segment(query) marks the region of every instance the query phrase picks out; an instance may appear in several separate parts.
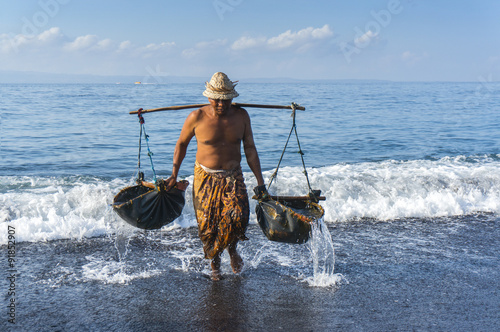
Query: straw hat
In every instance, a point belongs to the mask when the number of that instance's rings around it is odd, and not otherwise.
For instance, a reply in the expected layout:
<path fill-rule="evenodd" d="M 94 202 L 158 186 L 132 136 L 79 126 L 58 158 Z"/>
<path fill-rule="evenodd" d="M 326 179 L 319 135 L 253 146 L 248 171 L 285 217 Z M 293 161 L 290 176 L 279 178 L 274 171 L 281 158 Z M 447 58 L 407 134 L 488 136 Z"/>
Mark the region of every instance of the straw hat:
<path fill-rule="evenodd" d="M 211 78 L 210 82 L 206 82 L 206 89 L 203 93 L 204 96 L 212 99 L 227 100 L 232 99 L 240 95 L 238 93 L 234 88 L 237 84 L 238 81 L 233 82 L 229 80 L 228 76 L 221 72 L 217 72 Z"/>

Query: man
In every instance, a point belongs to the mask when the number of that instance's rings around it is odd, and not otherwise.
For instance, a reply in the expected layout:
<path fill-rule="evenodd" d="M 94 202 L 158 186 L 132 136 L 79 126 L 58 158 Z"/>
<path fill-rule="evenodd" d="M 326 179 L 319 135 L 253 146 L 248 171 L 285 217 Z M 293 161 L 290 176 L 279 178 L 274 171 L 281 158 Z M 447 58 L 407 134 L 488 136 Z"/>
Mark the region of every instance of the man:
<path fill-rule="evenodd" d="M 241 143 L 243 143 L 246 160 L 256 179 L 260 191 L 265 191 L 265 187 L 258 155 L 254 142 L 250 119 L 246 110 L 232 105 L 232 99 L 239 95 L 234 88 L 237 82 L 231 82 L 225 73 L 217 72 L 206 85 L 206 89 L 202 94 L 208 98 L 210 104 L 192 112 L 185 121 L 174 152 L 172 175 L 167 181 L 167 187 L 175 185 L 179 170 L 191 139 L 196 136 L 197 148 L 193 189 L 193 202 L 197 219 L 199 236 L 203 244 L 205 258 L 211 259 L 212 279 L 217 280 L 221 279 L 220 268 L 220 255 L 227 248 L 230 257 L 233 273 L 240 273 L 244 262 L 236 250 L 238 241 L 247 239 L 245 235 L 249 217 L 249 202 L 240 164 L 241 160 Z"/>

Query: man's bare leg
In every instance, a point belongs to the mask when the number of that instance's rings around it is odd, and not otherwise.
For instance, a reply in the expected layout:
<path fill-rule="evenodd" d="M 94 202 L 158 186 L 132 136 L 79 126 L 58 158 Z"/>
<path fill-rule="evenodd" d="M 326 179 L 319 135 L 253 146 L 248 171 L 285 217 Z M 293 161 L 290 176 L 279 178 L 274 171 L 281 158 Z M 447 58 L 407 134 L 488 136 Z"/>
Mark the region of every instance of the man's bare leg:
<path fill-rule="evenodd" d="M 228 248 L 228 252 L 230 256 L 231 266 L 234 273 L 240 273 L 242 269 L 244 264 L 242 259 L 240 255 L 236 252 L 237 241 L 234 241 Z"/>
<path fill-rule="evenodd" d="M 221 262 L 220 255 L 217 255 L 217 256 L 213 258 L 211 264 L 212 272 L 211 279 L 216 281 L 222 279 L 222 276 L 220 272 L 220 268 Z"/>

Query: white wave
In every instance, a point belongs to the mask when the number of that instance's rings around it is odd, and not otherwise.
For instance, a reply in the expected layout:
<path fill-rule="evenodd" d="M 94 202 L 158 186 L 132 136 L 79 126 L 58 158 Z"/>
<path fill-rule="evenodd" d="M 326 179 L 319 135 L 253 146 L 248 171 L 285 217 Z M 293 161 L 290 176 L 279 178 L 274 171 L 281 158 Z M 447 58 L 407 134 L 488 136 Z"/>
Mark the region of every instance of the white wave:
<path fill-rule="evenodd" d="M 325 223 L 342 222 L 364 218 L 387 220 L 402 218 L 429 218 L 480 213 L 500 213 L 500 162 L 498 158 L 480 157 L 476 158 L 454 157 L 434 161 L 428 160 L 369 162 L 354 164 L 341 164 L 312 169 L 308 169 L 311 186 L 315 189 L 320 189 L 326 198 L 321 204 L 325 210 Z M 59 239 L 78 239 L 113 234 L 122 229 L 135 230 L 114 213 L 109 205 L 117 191 L 132 183 L 123 179 L 105 180 L 94 178 L 71 177 L 63 178 L 35 177 L 8 177 L 0 177 L 0 219 L 1 229 L 0 244 L 7 244 L 7 226 L 15 227 L 15 241 L 45 241 Z M 306 181 L 300 167 L 285 167 L 280 169 L 278 176 L 270 191 L 282 195 L 303 195 L 307 193 Z M 192 204 L 191 189 L 186 190 L 186 203 L 182 215 L 170 227 L 186 227 L 197 226 Z M 246 173 L 245 177 L 250 197 L 256 182 L 251 173 Z M 256 223 L 255 201 L 250 199 L 251 218 L 250 223 Z M 263 176 L 269 177 L 273 171 L 266 171 Z M 192 175 L 186 179 L 192 183 Z"/>
<path fill-rule="evenodd" d="M 432 161 L 428 160 L 374 162 L 354 164 L 341 164 L 308 170 L 311 186 L 315 189 L 320 189 L 327 200 L 321 203 L 325 210 L 325 222 L 345 221 L 365 218 L 371 218 L 379 220 L 388 220 L 402 218 L 429 218 L 471 214 L 481 212 L 500 213 L 500 162 L 484 157 L 472 162 L 463 156 Z M 305 185 L 297 186 L 297 183 L 305 184 L 305 178 L 298 168 L 286 168 L 280 171 L 277 189 L 282 195 L 300 195 L 306 192 Z"/>
<path fill-rule="evenodd" d="M 117 219 L 109 205 L 112 200 L 114 191 L 119 187 L 126 185 L 124 180 L 103 181 L 98 179 L 65 178 L 9 177 L 0 177 L 0 220 L 6 229 L 8 225 L 15 229 L 15 237 L 17 242 L 30 241 L 44 241 L 64 238 L 71 239 L 78 239 L 103 235 L 114 231 L 119 225 Z M 6 238 L 2 235 L 0 244 L 6 244 Z"/>

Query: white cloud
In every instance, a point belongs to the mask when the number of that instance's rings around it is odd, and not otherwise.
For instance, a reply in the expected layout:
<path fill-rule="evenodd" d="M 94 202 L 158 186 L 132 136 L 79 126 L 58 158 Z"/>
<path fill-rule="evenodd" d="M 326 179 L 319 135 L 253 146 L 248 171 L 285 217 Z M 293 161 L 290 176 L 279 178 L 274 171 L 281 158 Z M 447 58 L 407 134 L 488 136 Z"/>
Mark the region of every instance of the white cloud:
<path fill-rule="evenodd" d="M 310 27 L 300 30 L 297 32 L 293 32 L 289 30 L 275 37 L 270 38 L 266 43 L 272 48 L 276 48 L 280 49 L 287 48 L 294 46 L 301 46 L 314 40 L 324 39 L 329 37 L 333 35 L 333 32 L 327 24 L 320 28 L 313 29 L 315 28 Z"/>
<path fill-rule="evenodd" d="M 362 48 L 367 46 L 373 39 L 377 38 L 378 34 L 379 33 L 375 33 L 370 30 L 369 30 L 364 34 L 362 35 L 357 38 L 355 38 L 354 42 L 356 46 Z"/>
<path fill-rule="evenodd" d="M 333 32 L 330 28 L 328 24 L 326 24 L 321 28 L 313 29 L 311 33 L 312 37 L 316 39 L 324 39 L 333 36 Z"/>
<path fill-rule="evenodd" d="M 105 39 L 98 42 L 97 41 L 96 48 L 103 50 L 109 50 L 113 48 L 114 48 L 115 43 L 110 39 Z"/>
<path fill-rule="evenodd" d="M 37 35 L 9 34 L 0 34 L 0 52 L 9 54 L 10 53 L 17 53 L 20 49 L 25 48 L 38 49 L 43 48 L 57 44 L 63 42 L 65 38 L 58 27 L 53 27 Z"/>
<path fill-rule="evenodd" d="M 0 34 L 0 52 L 8 54 L 17 51 L 18 47 L 25 43 L 26 43 L 27 39 L 23 36 L 22 35 Z"/>
<path fill-rule="evenodd" d="M 36 37 L 39 41 L 48 43 L 63 39 L 64 37 L 59 27 L 53 27 L 48 30 L 44 31 L 41 33 Z"/>
<path fill-rule="evenodd" d="M 81 36 L 76 38 L 73 42 L 67 43 L 64 47 L 65 50 L 70 51 L 79 51 L 91 48 L 93 46 L 99 42 L 98 37 L 95 35 L 88 35 L 84 36 Z"/>
<path fill-rule="evenodd" d="M 186 58 L 192 58 L 199 54 L 200 52 L 200 51 L 194 48 L 190 48 L 182 51 L 182 56 Z"/>
<path fill-rule="evenodd" d="M 233 51 L 239 51 L 266 47 L 272 50 L 280 50 L 293 47 L 299 50 L 303 50 L 309 48 L 314 42 L 328 38 L 333 36 L 333 32 L 327 23 L 322 28 L 316 28 L 310 27 L 294 32 L 292 30 L 288 30 L 274 37 L 269 38 L 263 37 L 252 37 L 244 36 L 238 39 L 230 46 Z"/>
<path fill-rule="evenodd" d="M 227 44 L 227 39 L 218 39 L 216 40 L 204 42 L 200 42 L 196 44 L 196 48 L 200 49 L 204 49 L 217 48 L 224 46 Z"/>
<path fill-rule="evenodd" d="M 267 44 L 271 46 L 271 47 L 282 48 L 290 47 L 296 41 L 297 37 L 297 33 L 293 33 L 289 30 L 285 32 L 276 37 L 270 38 L 267 42 Z"/>
<path fill-rule="evenodd" d="M 429 56 L 427 52 L 425 52 L 419 55 L 420 54 L 416 54 L 409 51 L 405 51 L 401 56 L 401 58 L 404 62 L 408 64 L 413 65 L 425 59 Z"/>
<path fill-rule="evenodd" d="M 152 43 L 147 45 L 146 47 L 142 48 L 143 50 L 153 52 L 157 51 L 166 50 L 170 49 L 175 46 L 175 43 L 173 42 L 163 42 L 159 44 Z"/>
<path fill-rule="evenodd" d="M 214 50 L 219 50 L 224 48 L 227 44 L 227 39 L 217 39 L 217 40 L 202 42 L 196 43 L 195 47 L 186 49 L 182 51 L 182 56 L 186 58 L 192 58 L 200 54 Z"/>
<path fill-rule="evenodd" d="M 256 48 L 266 44 L 266 38 L 264 37 L 255 38 L 249 37 L 242 37 L 237 40 L 231 45 L 231 49 L 237 51 L 254 48 Z"/>
<path fill-rule="evenodd" d="M 133 45 L 131 41 L 114 41 L 108 38 L 102 39 L 95 35 L 90 34 L 77 37 L 71 40 L 63 34 L 59 27 L 53 27 L 33 36 L 0 34 L 0 53 L 16 52 L 22 47 L 42 49 L 49 46 L 57 48 L 61 51 L 77 53 L 92 51 L 97 52 L 119 53 L 126 51 L 133 57 L 151 57 L 163 55 L 167 52 L 175 49 L 176 42 L 168 42 L 152 43 L 142 46 Z M 295 32 L 289 30 L 274 37 L 269 38 L 263 37 L 253 37 L 245 36 L 238 39 L 228 46 L 228 39 L 221 39 L 199 42 L 192 47 L 184 49 L 179 55 L 189 59 L 201 54 L 205 54 L 215 51 L 240 51 L 252 49 L 267 48 L 273 50 L 287 49 L 293 47 L 298 50 L 309 47 L 312 42 L 331 37 L 334 33 L 327 24 L 320 28 L 309 27 Z"/>
<path fill-rule="evenodd" d="M 128 41 L 124 41 L 120 43 L 118 47 L 118 51 L 124 51 L 132 48 L 132 44 L 131 42 L 127 40 Z"/>
<path fill-rule="evenodd" d="M 84 52 L 88 51 L 97 52 L 102 52 L 110 54 L 116 53 L 120 53 L 125 51 L 129 51 L 131 56 L 136 56 L 151 57 L 156 55 L 160 55 L 167 51 L 171 50 L 175 46 L 175 42 L 171 42 L 151 43 L 144 46 L 139 46 L 135 47 L 130 41 L 126 41 L 116 42 L 108 38 L 102 39 L 95 35 L 86 35 L 75 38 L 75 40 L 67 43 L 63 46 L 63 50 L 70 52 Z"/>
<path fill-rule="evenodd" d="M 0 34 L 0 69 L 14 69 L 76 73 L 120 74 L 146 71 L 154 76 L 161 76 L 151 69 L 162 66 L 164 72 L 175 74 L 202 73 L 208 70 L 217 70 L 222 67 L 235 65 L 241 67 L 242 63 L 260 68 L 260 72 L 266 72 L 271 68 L 277 68 L 285 63 L 293 64 L 294 58 L 284 59 L 281 53 L 283 51 L 296 53 L 311 47 L 320 47 L 334 34 L 328 24 L 318 28 L 310 27 L 300 30 L 289 30 L 271 37 L 261 37 L 244 36 L 231 41 L 227 39 L 218 39 L 198 42 L 182 49 L 178 48 L 176 43 L 169 41 L 139 44 L 130 40 L 114 40 L 91 34 L 67 37 L 59 27 L 50 28 L 37 35 L 26 35 Z"/>

